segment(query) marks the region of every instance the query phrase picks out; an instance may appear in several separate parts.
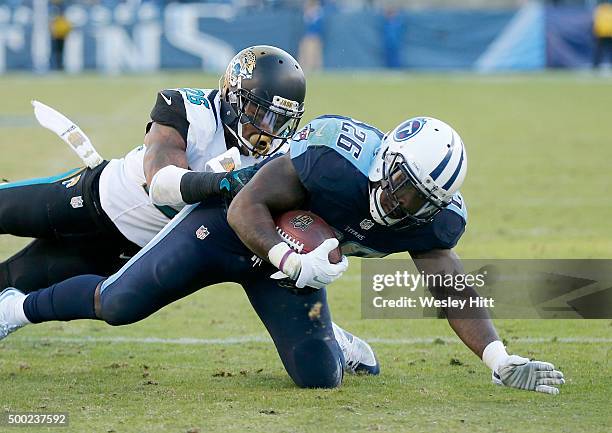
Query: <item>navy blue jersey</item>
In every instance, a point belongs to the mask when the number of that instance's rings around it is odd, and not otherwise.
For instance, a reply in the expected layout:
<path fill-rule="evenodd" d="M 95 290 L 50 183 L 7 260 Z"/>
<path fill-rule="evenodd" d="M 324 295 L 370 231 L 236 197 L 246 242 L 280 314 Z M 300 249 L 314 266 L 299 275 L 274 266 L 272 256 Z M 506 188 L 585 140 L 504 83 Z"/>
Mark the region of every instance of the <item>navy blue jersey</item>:
<path fill-rule="evenodd" d="M 453 248 L 465 230 L 467 215 L 465 203 L 459 193 L 455 194 L 452 204 L 437 214 L 430 223 L 405 230 L 398 230 L 376 224 L 369 213 L 369 189 L 368 170 L 383 138 L 383 133 L 374 127 L 347 117 L 326 115 L 317 118 L 300 130 L 291 140 L 290 155 L 300 180 L 309 193 L 309 199 L 306 208 L 320 216 L 336 231 L 344 254 L 365 257 L 382 257 L 388 254 L 407 251 L 414 252 Z"/>

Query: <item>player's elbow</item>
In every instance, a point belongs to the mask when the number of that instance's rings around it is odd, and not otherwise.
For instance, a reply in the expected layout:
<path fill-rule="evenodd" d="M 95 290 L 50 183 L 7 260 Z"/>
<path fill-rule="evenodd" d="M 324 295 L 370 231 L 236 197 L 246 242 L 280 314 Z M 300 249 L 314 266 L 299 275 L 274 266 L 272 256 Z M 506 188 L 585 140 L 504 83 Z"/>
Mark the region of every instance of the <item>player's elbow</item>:
<path fill-rule="evenodd" d="M 238 215 L 235 203 L 235 201 L 233 201 L 230 205 L 227 212 L 227 221 L 231 228 L 235 230 L 237 221 Z"/>
<path fill-rule="evenodd" d="M 246 208 L 248 207 L 246 196 L 243 194 L 238 194 L 232 201 L 228 209 L 227 215 L 227 219 L 228 223 L 233 230 L 236 231 L 240 230 L 241 223 L 245 215 Z"/>

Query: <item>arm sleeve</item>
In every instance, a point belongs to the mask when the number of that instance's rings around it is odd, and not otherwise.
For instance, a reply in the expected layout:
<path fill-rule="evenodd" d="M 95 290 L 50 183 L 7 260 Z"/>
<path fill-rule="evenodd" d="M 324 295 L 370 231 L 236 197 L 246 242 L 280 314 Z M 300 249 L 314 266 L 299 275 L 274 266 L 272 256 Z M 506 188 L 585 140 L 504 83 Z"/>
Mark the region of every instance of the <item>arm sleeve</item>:
<path fill-rule="evenodd" d="M 243 186 L 251 180 L 262 166 L 282 155 L 278 154 L 271 157 L 253 166 L 249 166 L 241 169 L 229 172 L 214 173 L 206 172 L 190 172 L 183 175 L 181 179 L 180 190 L 183 199 L 187 204 L 196 203 L 215 196 L 222 196 L 229 199 L 233 198 Z"/>
<path fill-rule="evenodd" d="M 422 252 L 437 249 L 450 249 L 456 246 L 461 237 L 465 231 L 466 226 L 466 222 L 464 218 L 455 212 L 448 209 L 444 209 L 436 215 L 433 221 L 416 229 L 413 239 L 412 238 L 410 252 Z"/>
<path fill-rule="evenodd" d="M 150 117 L 153 122 L 176 129 L 187 143 L 187 138 L 189 127 L 184 101 L 180 92 L 175 90 L 163 90 L 158 93 L 156 102 L 151 112 Z M 150 128 L 151 123 L 149 123 L 146 128 L 147 133 Z"/>

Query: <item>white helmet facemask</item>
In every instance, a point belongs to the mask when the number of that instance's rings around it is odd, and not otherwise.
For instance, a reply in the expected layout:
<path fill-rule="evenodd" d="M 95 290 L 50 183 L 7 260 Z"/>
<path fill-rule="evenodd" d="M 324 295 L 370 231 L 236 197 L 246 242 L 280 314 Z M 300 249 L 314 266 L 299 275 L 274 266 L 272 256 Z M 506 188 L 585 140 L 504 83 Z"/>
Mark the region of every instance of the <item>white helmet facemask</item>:
<path fill-rule="evenodd" d="M 393 225 L 400 221 L 399 219 L 395 219 L 390 217 L 383 209 L 381 202 L 381 197 L 383 193 L 383 190 L 380 185 L 379 185 L 374 188 L 370 188 L 370 213 L 375 222 L 381 225 L 386 225 L 388 226 Z"/>

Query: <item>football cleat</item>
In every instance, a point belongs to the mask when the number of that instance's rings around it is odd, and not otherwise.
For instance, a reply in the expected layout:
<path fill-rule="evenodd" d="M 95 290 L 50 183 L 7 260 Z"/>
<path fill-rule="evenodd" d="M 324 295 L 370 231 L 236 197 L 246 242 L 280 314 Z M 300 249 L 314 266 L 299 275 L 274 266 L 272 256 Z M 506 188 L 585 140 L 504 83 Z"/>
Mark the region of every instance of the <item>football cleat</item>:
<path fill-rule="evenodd" d="M 359 374 L 378 375 L 380 372 L 380 366 L 374 352 L 368 343 L 346 331 L 341 328 L 334 323 L 332 323 L 334 334 L 344 357 L 344 371 L 353 374 Z"/>
<path fill-rule="evenodd" d="M 19 319 L 15 313 L 15 308 L 16 304 L 15 301 L 22 301 L 18 305 L 20 309 L 23 302 L 22 302 L 26 295 L 14 288 L 8 288 L 0 292 L 0 341 L 9 335 L 25 325 L 22 320 Z"/>

